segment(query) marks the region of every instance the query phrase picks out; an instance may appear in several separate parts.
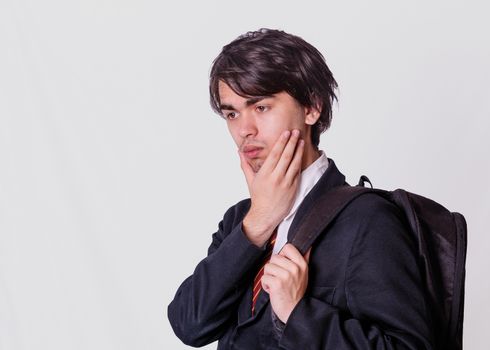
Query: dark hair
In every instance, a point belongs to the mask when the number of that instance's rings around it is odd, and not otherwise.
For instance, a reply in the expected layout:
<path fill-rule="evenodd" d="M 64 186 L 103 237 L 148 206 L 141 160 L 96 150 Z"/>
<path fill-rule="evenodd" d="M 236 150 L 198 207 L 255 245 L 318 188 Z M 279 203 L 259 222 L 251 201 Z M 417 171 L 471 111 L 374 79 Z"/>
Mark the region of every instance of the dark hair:
<path fill-rule="evenodd" d="M 313 126 L 311 134 L 312 144 L 318 146 L 321 133 L 328 129 L 331 123 L 333 101 L 337 99 L 335 91 L 337 84 L 322 55 L 316 48 L 299 37 L 277 30 L 263 28 L 257 31 L 249 32 L 242 35 L 224 47 L 213 63 L 210 74 L 210 103 L 214 111 L 221 115 L 218 85 L 220 80 L 226 83 L 234 92 L 243 97 L 258 96 L 266 96 L 285 91 L 294 98 L 302 105 L 308 107 L 315 107 L 322 111 L 318 120 Z"/>

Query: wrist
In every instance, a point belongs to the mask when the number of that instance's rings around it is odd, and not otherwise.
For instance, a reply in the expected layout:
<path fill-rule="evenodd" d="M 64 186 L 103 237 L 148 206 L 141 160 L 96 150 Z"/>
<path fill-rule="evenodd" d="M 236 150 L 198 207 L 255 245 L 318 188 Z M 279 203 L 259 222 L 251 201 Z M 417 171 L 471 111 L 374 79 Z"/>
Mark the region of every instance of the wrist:
<path fill-rule="evenodd" d="M 248 239 L 254 244 L 259 247 L 262 247 L 269 239 L 275 229 L 274 225 L 263 220 L 258 219 L 254 214 L 249 212 L 243 220 L 242 224 L 243 230 Z"/>

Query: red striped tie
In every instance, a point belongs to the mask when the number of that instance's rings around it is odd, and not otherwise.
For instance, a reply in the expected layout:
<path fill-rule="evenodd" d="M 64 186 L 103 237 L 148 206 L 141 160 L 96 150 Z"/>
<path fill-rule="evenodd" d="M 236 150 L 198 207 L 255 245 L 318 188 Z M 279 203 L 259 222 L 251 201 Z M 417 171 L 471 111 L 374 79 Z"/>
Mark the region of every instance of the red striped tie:
<path fill-rule="evenodd" d="M 268 263 L 271 257 L 273 249 L 277 234 L 277 228 L 270 238 L 266 248 L 266 252 L 267 252 L 262 265 L 256 276 L 254 280 L 253 288 L 252 307 L 252 316 L 254 313 L 256 301 L 260 292 L 262 288 L 261 279 L 264 273 L 264 268 L 266 263 Z"/>

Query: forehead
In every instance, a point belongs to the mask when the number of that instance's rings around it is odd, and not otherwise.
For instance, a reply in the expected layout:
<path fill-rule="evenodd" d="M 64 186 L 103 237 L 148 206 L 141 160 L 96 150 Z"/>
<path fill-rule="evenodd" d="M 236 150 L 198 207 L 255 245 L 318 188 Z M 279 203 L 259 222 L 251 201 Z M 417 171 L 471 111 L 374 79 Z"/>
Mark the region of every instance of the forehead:
<path fill-rule="evenodd" d="M 229 85 L 224 82 L 220 80 L 218 84 L 218 90 L 220 101 L 223 101 L 229 99 L 234 99 L 238 100 L 241 99 L 245 100 L 249 97 L 244 97 L 239 95 L 234 91 L 231 89 Z"/>
<path fill-rule="evenodd" d="M 234 92 L 225 82 L 219 81 L 219 90 L 220 110 L 235 110 L 240 108 L 244 108 L 252 105 L 266 98 L 273 98 L 273 96 L 247 96 L 243 97 Z"/>

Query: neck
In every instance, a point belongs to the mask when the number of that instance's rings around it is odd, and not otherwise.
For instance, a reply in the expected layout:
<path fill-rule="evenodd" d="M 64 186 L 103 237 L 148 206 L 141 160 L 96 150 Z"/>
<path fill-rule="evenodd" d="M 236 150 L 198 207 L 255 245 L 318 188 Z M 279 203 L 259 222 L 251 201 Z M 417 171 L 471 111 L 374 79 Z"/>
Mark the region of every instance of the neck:
<path fill-rule="evenodd" d="M 305 170 L 306 168 L 314 162 L 320 157 L 320 153 L 317 147 L 313 146 L 314 145 L 309 144 L 307 148 L 306 146 L 303 155 L 301 171 Z"/>

